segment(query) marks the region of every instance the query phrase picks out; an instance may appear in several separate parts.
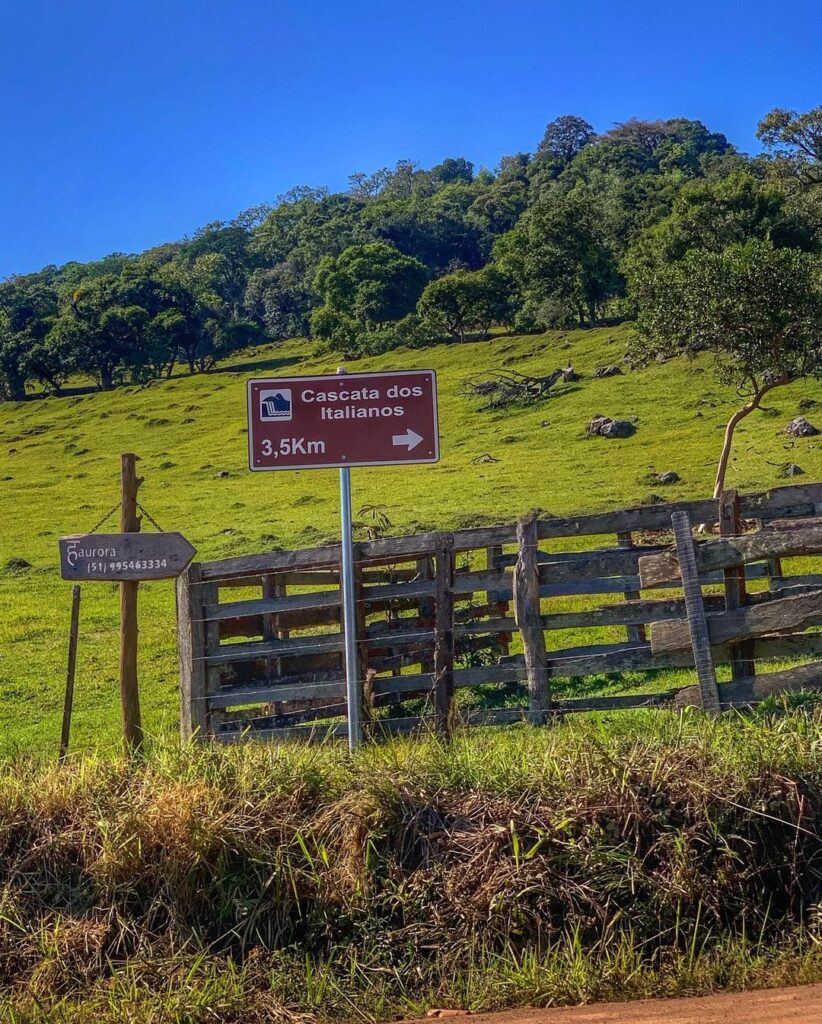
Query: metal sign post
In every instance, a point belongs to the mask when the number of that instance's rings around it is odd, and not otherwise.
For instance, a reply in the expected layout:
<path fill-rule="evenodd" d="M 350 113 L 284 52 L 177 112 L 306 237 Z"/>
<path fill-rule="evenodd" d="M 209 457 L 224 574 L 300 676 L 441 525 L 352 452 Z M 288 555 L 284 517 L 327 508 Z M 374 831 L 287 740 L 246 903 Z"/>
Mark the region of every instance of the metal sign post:
<path fill-rule="evenodd" d="M 349 750 L 354 750 L 362 741 L 362 715 L 360 689 L 350 471 L 351 466 L 433 463 L 439 460 L 436 376 L 430 369 L 350 374 L 341 366 L 335 375 L 252 379 L 247 382 L 249 457 L 249 469 L 254 472 L 293 469 L 339 468 L 341 515 L 341 579 Z"/>
<path fill-rule="evenodd" d="M 359 667 L 357 651 L 357 631 L 352 512 L 350 468 L 344 467 L 339 470 L 340 485 L 341 529 L 343 616 L 349 751 L 353 751 L 362 741 L 361 713 L 359 687 Z M 337 370 L 338 375 L 345 375 L 346 371 L 343 366 Z"/>

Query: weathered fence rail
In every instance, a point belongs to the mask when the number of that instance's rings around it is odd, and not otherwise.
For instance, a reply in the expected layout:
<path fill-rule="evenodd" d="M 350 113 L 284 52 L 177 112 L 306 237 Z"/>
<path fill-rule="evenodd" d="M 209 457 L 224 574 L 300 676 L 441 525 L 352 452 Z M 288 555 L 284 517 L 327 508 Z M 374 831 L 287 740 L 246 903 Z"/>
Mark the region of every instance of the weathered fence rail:
<path fill-rule="evenodd" d="M 455 722 L 455 690 L 499 684 L 522 694 L 523 706 L 462 712 L 462 722 L 496 724 L 524 719 L 541 723 L 553 714 L 688 702 L 690 691 L 566 698 L 556 683 L 569 678 L 694 666 L 671 526 L 673 512 L 686 512 L 692 527 L 705 524 L 720 531 L 695 547 L 695 558 L 714 662 L 732 665 L 732 682 L 719 685 L 721 704 L 747 703 L 777 689 L 822 685 L 822 674 L 812 667 L 757 676 L 755 662 L 822 654 L 822 634 L 812 630 L 822 619 L 822 561 L 795 575 L 784 572 L 782 559 L 822 553 L 822 484 L 810 484 L 712 500 L 655 505 L 585 516 L 530 518 L 518 524 L 372 540 L 355 545 L 361 695 L 366 729 L 397 733 L 426 726 L 447 734 Z M 268 552 L 194 564 L 178 583 L 183 735 L 227 741 L 343 733 L 346 724 L 333 721 L 346 714 L 342 650 L 339 545 L 311 549 Z M 604 543 L 589 550 L 551 550 L 574 538 L 600 538 Z M 389 716 L 380 710 L 417 700 L 416 713 Z M 576 633 L 569 646 L 558 631 Z"/>

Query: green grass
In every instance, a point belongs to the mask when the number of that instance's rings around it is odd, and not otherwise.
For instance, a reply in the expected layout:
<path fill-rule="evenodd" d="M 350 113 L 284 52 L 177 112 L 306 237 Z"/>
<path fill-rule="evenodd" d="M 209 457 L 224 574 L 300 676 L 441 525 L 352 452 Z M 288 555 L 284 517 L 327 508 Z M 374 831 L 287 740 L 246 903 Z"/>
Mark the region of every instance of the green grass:
<path fill-rule="evenodd" d="M 699 714 L 631 712 L 607 721 L 594 715 L 545 729 L 473 730 L 445 746 L 431 738 L 363 748 L 351 759 L 339 745 L 185 749 L 160 744 L 142 761 L 78 755 L 62 766 L 24 759 L 0 764 L 0 1020 L 15 1024 L 155 1022 L 295 1022 L 390 1019 L 445 1005 L 481 1010 L 529 1004 L 549 1005 L 809 982 L 822 978 L 822 948 L 819 941 L 822 714 L 808 707 L 711 721 Z"/>
<path fill-rule="evenodd" d="M 0 750 L 55 750 L 59 733 L 70 588 L 57 573 L 57 536 L 89 529 L 118 501 L 119 453 L 137 451 L 145 480 L 140 499 L 165 529 L 181 529 L 207 559 L 279 546 L 307 546 L 336 537 L 338 528 L 337 477 L 334 471 L 250 474 L 246 468 L 244 379 L 251 374 L 327 373 L 337 366 L 331 357 L 315 355 L 309 342 L 297 341 L 242 355 L 212 374 L 113 391 L 0 406 Z M 597 365 L 621 362 L 630 328 L 620 327 L 441 346 L 350 363 L 350 368 L 433 367 L 439 374 L 443 460 L 436 466 L 355 470 L 354 504 L 384 504 L 394 532 L 466 526 L 510 520 L 534 507 L 555 513 L 588 512 L 634 504 L 648 497 L 647 473 L 674 469 L 682 483 L 655 491 L 668 499 L 708 496 L 725 420 L 739 399 L 715 382 L 708 364 L 671 362 L 620 377 L 592 380 Z M 117 699 L 117 595 L 110 584 L 84 586 L 74 740 L 81 747 L 116 745 L 119 726 Z M 778 433 L 808 397 L 822 403 L 821 386 L 804 381 L 774 392 L 767 408 L 742 424 L 728 482 L 743 491 L 779 484 L 777 464 L 796 461 L 811 481 L 820 479 L 822 448 L 815 437 L 790 443 Z M 156 736 L 170 735 L 178 725 L 173 584 L 159 583 L 141 587 L 141 689 L 146 727 Z M 541 405 L 491 415 L 459 392 L 465 376 L 500 366 L 540 374 L 570 363 L 584 379 Z M 637 435 L 624 441 L 585 437 L 585 425 L 595 413 L 637 418 Z M 33 569 L 15 573 L 2 567 L 17 557 L 32 563 Z M 487 453 L 497 462 L 473 462 Z"/>

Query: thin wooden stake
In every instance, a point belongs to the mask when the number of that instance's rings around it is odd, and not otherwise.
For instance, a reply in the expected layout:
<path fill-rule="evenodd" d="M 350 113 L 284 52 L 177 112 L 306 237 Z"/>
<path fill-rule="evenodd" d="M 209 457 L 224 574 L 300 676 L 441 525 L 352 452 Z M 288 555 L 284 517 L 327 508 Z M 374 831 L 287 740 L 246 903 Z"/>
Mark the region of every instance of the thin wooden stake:
<path fill-rule="evenodd" d="M 72 716 L 79 628 L 79 622 L 81 591 L 80 585 L 75 584 L 72 589 L 72 601 L 69 640 L 67 673 L 61 733 L 59 760 L 63 761 L 67 754 L 69 742 Z"/>
<path fill-rule="evenodd" d="M 143 741 L 137 671 L 138 623 L 138 581 L 122 581 L 120 585 L 120 685 L 122 718 L 125 746 L 128 751 L 137 751 L 142 747 Z M 136 476 L 136 455 L 130 453 L 121 455 L 121 532 L 126 533 L 139 532 L 141 522 L 137 512 L 137 493 L 142 480 Z"/>
<path fill-rule="evenodd" d="M 452 534 L 442 534 L 436 547 L 436 581 L 434 647 L 434 698 L 438 732 L 449 738 L 452 730 L 452 706 L 454 687 L 454 601 L 453 587 L 455 568 L 454 539 Z"/>
<path fill-rule="evenodd" d="M 697 673 L 702 709 L 709 714 L 718 714 L 720 710 L 719 694 L 712 656 L 703 600 L 696 560 L 693 538 L 688 513 L 679 511 L 671 515 L 676 544 L 695 665 Z"/>
<path fill-rule="evenodd" d="M 528 517 L 518 522 L 517 533 L 519 549 L 514 575 L 513 591 L 516 622 L 522 638 L 529 694 L 529 720 L 536 725 L 547 723 L 551 700 L 548 663 L 543 627 L 540 616 L 539 575 L 537 552 L 537 522 L 535 517 Z"/>

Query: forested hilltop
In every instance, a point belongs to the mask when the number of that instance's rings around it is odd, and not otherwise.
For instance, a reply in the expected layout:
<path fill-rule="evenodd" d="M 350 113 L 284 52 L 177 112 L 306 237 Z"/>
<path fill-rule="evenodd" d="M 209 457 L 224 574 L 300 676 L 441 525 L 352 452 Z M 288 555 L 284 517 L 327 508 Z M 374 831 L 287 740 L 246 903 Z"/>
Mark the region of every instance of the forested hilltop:
<path fill-rule="evenodd" d="M 574 324 L 586 326 L 617 318 L 636 318 L 646 345 L 637 355 L 651 357 L 662 348 L 715 349 L 714 333 L 748 331 L 761 349 L 763 320 L 768 341 L 802 328 L 801 355 L 781 358 L 791 374 L 816 370 L 819 320 L 819 278 L 822 237 L 822 106 L 804 114 L 776 109 L 757 128 L 766 152 L 754 158 L 737 151 L 724 136 L 693 120 L 625 121 L 600 135 L 581 117 L 566 115 L 549 123 L 535 152 L 504 156 L 495 170 L 476 169 L 466 158 L 448 158 L 426 171 L 407 160 L 372 174 L 353 173 L 346 193 L 301 186 L 228 222 L 209 223 L 190 238 L 157 246 L 137 255 L 113 254 L 98 261 L 55 266 L 0 282 L 0 399 L 19 402 L 36 390 L 59 394 L 70 377 L 86 376 L 102 389 L 168 375 L 181 363 L 193 373 L 206 371 L 227 353 L 256 341 L 306 335 L 348 356 L 459 339 L 500 324 L 521 333 Z M 766 304 L 753 326 L 726 306 L 746 290 Z M 731 297 L 716 294 L 716 281 L 730 277 L 736 289 Z M 758 366 L 770 365 L 757 350 Z"/>

